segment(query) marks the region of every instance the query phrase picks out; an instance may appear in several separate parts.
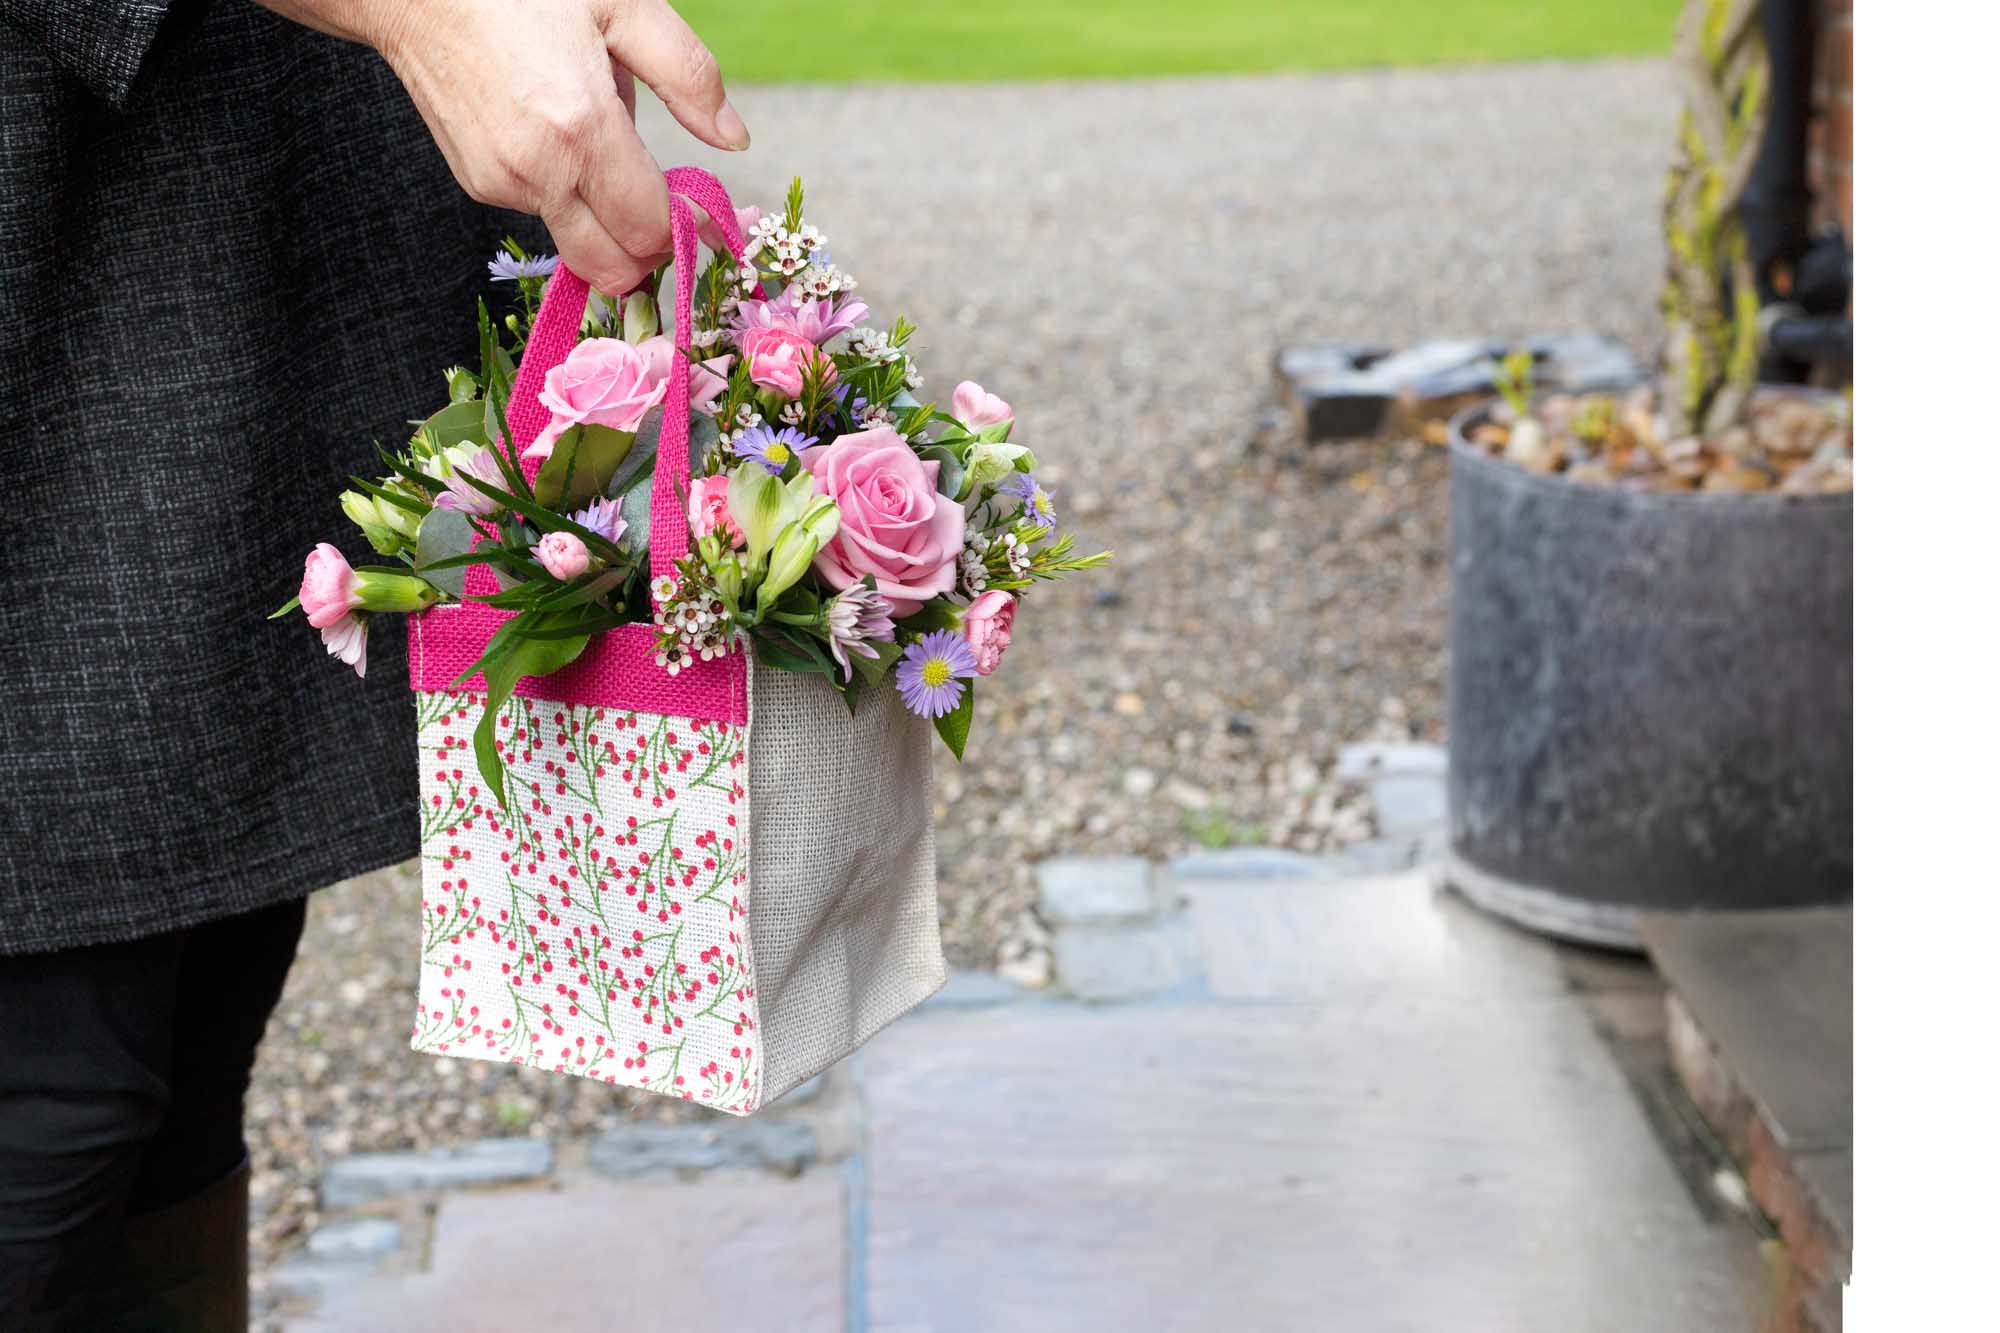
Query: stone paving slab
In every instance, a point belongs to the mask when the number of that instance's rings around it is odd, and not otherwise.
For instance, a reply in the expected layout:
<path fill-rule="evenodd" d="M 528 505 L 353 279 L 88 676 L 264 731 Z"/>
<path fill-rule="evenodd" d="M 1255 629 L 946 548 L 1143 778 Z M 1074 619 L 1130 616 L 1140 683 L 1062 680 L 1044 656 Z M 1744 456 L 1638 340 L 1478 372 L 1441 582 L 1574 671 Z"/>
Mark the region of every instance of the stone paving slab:
<path fill-rule="evenodd" d="M 865 1056 L 870 1127 L 867 1284 L 870 1328 L 901 1333 L 1147 1329 L 1598 1330 L 1644 1333 L 1750 1327 L 1763 1296 L 1738 1233 L 1700 1216 L 1553 961 L 1553 950 L 1437 896 L 1422 874 L 1368 883 L 1220 881 L 1187 885 L 1191 917 L 1218 1004 L 1044 1005 L 928 1012 L 879 1036 Z M 1287 953 L 1317 961 L 1279 971 L 1258 965 Z"/>
<path fill-rule="evenodd" d="M 406 1277 L 326 1284 L 314 1315 L 285 1321 L 286 1333 L 425 1333 L 549 1329 L 641 1331 L 719 1327 L 804 1333 L 840 1333 L 844 1326 L 844 1191 L 838 1171 L 819 1168 L 795 1179 L 743 1172 L 713 1173 L 692 1184 L 652 1180 L 541 1191 L 509 1190 L 447 1196 L 438 1211 L 428 1273 Z"/>
<path fill-rule="evenodd" d="M 1326 1003 L 1393 991 L 1416 998 L 1453 995 L 1483 1001 L 1495 991 L 1557 993 L 1565 988 L 1555 951 L 1544 941 L 1493 923 L 1459 901 L 1431 888 L 1424 875 L 1272 881 L 1198 880 L 1181 882 L 1210 988 L 1219 1000 Z"/>

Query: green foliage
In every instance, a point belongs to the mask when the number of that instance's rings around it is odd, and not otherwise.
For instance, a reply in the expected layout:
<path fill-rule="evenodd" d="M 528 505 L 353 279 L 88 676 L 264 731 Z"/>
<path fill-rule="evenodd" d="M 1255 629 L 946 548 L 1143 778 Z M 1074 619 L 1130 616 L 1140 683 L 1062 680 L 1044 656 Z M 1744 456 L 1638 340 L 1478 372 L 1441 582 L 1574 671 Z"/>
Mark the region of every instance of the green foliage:
<path fill-rule="evenodd" d="M 1493 387 L 1520 418 L 1527 415 L 1534 385 L 1534 355 L 1527 348 L 1518 348 L 1509 352 L 1498 361 L 1494 376 Z"/>
<path fill-rule="evenodd" d="M 946 82 L 1300 70 L 1664 53 L 1677 6 L 1673 0 L 1432 0 L 1244 0 L 1229 6 L 1201 0 L 1010 0 L 1004 4 L 975 4 L 960 0 L 848 0 L 836 6 L 813 0 L 681 0 L 675 7 L 715 52 L 732 82 L 840 82 L 884 80 Z"/>
<path fill-rule="evenodd" d="M 974 683 L 968 680 L 958 706 L 934 720 L 934 728 L 956 758 L 962 761 L 964 750 L 972 725 L 974 706 Z"/>

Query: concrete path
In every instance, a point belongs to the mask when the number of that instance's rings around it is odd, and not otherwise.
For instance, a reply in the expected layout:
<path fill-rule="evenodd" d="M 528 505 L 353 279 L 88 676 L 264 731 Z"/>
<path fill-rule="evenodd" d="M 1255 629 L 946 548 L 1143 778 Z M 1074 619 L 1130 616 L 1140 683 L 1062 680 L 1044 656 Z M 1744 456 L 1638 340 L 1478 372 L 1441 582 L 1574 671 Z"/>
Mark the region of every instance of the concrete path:
<path fill-rule="evenodd" d="M 1763 1297 L 1756 1236 L 1663 1147 L 1619 1045 L 1658 1037 L 1659 990 L 1642 963 L 1562 950 L 1493 922 L 1434 890 L 1427 870 L 1342 873 L 1411 859 L 1422 839 L 1372 845 L 1343 863 L 1257 850 L 1208 855 L 1161 870 L 1118 857 L 1045 865 L 1042 910 L 1054 929 L 1062 992 L 1040 995 L 970 974 L 816 1085 L 754 1120 L 624 1130 L 595 1143 L 339 1163 L 322 1192 L 357 1200 L 279 1280 L 291 1330 L 473 1330 L 562 1326 L 667 1330 L 722 1323 L 746 1329 L 945 1333 L 1254 1329 L 1671 1333 L 1752 1328 Z"/>

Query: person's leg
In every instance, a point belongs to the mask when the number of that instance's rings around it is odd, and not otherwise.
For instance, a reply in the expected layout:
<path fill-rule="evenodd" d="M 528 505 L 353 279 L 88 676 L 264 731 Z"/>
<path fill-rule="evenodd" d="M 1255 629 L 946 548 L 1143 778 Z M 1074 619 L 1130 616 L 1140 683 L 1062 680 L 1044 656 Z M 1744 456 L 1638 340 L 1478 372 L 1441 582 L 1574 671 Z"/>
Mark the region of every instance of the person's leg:
<path fill-rule="evenodd" d="M 178 933 L 138 941 L 0 959 L 0 1328 L 26 1327 L 28 1312 L 101 1278 L 101 1258 L 114 1248 L 133 1188 L 170 1101 L 175 999 L 183 936 Z"/>
<path fill-rule="evenodd" d="M 188 932 L 175 1007 L 169 1106 L 145 1158 L 129 1209 L 136 1217 L 192 1197 L 231 1174 L 245 1161 L 244 1102 L 259 1042 L 281 994 L 305 924 L 306 900 L 299 899 L 197 926 Z"/>
<path fill-rule="evenodd" d="M 304 924 L 305 902 L 298 900 L 192 928 L 182 955 L 175 1015 L 168 1109 L 141 1163 L 114 1266 L 130 1298 L 113 1311 L 92 1311 L 92 1333 L 229 1333 L 246 1329 L 249 1317 L 249 1171 L 244 1133 L 244 1101 L 259 1040 L 280 996 Z"/>

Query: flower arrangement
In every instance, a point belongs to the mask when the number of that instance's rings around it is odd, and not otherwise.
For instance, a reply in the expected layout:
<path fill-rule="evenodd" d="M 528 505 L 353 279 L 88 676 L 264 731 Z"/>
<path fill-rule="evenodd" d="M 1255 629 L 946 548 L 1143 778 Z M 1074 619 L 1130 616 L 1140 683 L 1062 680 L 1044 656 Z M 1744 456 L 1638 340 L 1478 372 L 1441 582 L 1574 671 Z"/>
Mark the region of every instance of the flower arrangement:
<path fill-rule="evenodd" d="M 493 717 L 523 677 L 548 674 L 576 659 L 595 636 L 634 621 L 653 626 L 656 669 L 674 675 L 693 663 L 748 649 L 764 666 L 822 677 L 854 707 L 861 689 L 885 682 L 962 757 L 972 718 L 975 683 L 1002 663 L 1022 596 L 1037 583 L 1103 565 L 1110 554 L 1077 555 L 1027 447 L 1013 442 L 1013 407 L 970 380 L 958 385 L 947 409 L 916 397 L 924 382 L 911 358 L 912 324 L 873 328 L 853 277 L 832 264 L 825 235 L 803 220 L 803 192 L 796 179 L 782 211 L 737 210 L 746 245 L 739 265 L 711 219 L 699 231 L 710 260 L 694 281 L 693 313 L 684 342 L 661 326 L 669 264 L 622 298 L 592 292 L 575 347 L 548 373 L 540 396 L 552 419 L 534 440 L 514 440 L 504 409 L 554 262 L 509 243 L 488 266 L 493 280 L 513 287 L 517 306 L 498 323 L 478 304 L 480 370 L 447 370 L 448 404 L 420 423 L 402 450 L 377 449 L 388 473 L 352 481 L 341 508 L 387 565 L 354 566 L 326 542 L 308 556 L 298 596 L 272 618 L 300 608 L 331 654 L 363 673 L 372 616 L 475 601 L 511 612 L 461 679 L 483 672 L 488 704 L 474 742 L 490 791 L 501 793 Z M 664 404 L 675 356 L 689 358 L 688 553 L 657 579 L 647 577 L 655 448 L 643 423 Z M 473 566 L 491 571 L 491 590 L 467 588 Z"/>

